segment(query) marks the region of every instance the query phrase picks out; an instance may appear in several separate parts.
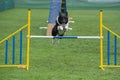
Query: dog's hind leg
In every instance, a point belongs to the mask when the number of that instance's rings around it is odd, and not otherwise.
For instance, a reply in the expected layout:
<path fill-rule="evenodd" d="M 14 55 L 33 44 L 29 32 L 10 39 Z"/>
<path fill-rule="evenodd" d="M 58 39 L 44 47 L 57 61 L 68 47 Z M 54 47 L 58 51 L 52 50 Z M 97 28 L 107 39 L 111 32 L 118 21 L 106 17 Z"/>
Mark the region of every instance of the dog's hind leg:
<path fill-rule="evenodd" d="M 59 44 L 60 43 L 60 39 L 57 39 L 57 43 Z"/>
<path fill-rule="evenodd" d="M 52 39 L 52 44 L 59 43 L 61 42 L 59 40 L 61 39 Z"/>
<path fill-rule="evenodd" d="M 55 39 L 52 39 L 52 44 L 55 44 Z"/>

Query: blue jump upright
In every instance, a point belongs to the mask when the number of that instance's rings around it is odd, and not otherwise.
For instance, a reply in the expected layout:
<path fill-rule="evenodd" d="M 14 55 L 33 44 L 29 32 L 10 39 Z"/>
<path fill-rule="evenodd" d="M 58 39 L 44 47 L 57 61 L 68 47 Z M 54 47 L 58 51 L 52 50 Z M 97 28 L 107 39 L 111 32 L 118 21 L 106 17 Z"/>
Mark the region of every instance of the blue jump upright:
<path fill-rule="evenodd" d="M 15 36 L 13 36 L 12 39 L 12 64 L 15 64 Z"/>
<path fill-rule="evenodd" d="M 6 44 L 5 51 L 5 64 L 8 64 L 8 40 L 6 40 Z"/>
<path fill-rule="evenodd" d="M 108 30 L 108 38 L 107 43 L 107 47 L 108 59 L 107 58 L 108 62 L 108 65 L 110 65 L 110 32 Z"/>
<path fill-rule="evenodd" d="M 110 59 L 111 61 L 111 56 L 110 52 L 111 54 L 110 49 L 110 45 L 111 47 L 110 40 L 111 39 L 110 36 L 111 36 L 109 30 L 108 33 L 108 37 L 107 44 L 108 48 L 107 46 L 107 51 L 108 55 L 107 53 L 108 57 L 107 60 L 109 61 L 107 62 L 109 66 L 111 64 Z M 117 36 L 114 36 L 114 47 L 113 45 L 114 49 L 114 61 L 113 61 L 115 66 L 116 64 L 117 66 Z"/>
<path fill-rule="evenodd" d="M 117 38 L 118 37 L 114 36 L 114 65 L 117 65 Z"/>
<path fill-rule="evenodd" d="M 15 55 L 16 57 L 15 52 L 15 35 L 13 35 L 12 38 L 12 53 L 11 51 L 12 64 L 15 64 Z M 23 35 L 21 30 L 19 35 L 20 37 L 20 41 L 19 46 L 20 44 L 19 48 L 20 46 L 19 52 L 20 50 L 19 54 L 20 52 L 19 63 L 20 64 L 22 64 L 22 53 L 23 43 L 22 45 L 23 41 L 22 43 L 23 38 L 22 40 Z M 8 40 L 6 40 L 5 49 L 5 60 L 4 64 L 8 64 L 8 57 L 9 59 L 8 54 L 9 48 L 8 50 L 9 47 Z"/>
<path fill-rule="evenodd" d="M 20 31 L 20 64 L 22 64 L 22 31 Z"/>

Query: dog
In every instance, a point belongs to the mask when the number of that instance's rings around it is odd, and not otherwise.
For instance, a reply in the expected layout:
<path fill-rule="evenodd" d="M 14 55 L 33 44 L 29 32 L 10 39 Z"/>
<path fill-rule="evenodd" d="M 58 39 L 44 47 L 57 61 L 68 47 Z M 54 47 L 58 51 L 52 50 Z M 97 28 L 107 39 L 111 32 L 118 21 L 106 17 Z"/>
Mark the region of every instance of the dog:
<path fill-rule="evenodd" d="M 68 13 L 67 12 L 65 13 L 61 13 L 60 11 L 59 15 L 56 20 L 54 27 L 52 29 L 52 36 L 64 36 L 65 32 L 68 31 Z"/>

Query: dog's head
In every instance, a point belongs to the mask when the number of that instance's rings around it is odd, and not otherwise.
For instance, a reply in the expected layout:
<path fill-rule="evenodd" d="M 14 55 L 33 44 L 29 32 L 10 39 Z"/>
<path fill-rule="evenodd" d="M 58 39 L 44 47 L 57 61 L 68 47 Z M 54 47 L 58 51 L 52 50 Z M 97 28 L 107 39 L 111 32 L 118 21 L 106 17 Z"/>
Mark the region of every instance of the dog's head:
<path fill-rule="evenodd" d="M 64 25 L 68 23 L 68 13 L 67 12 L 65 13 L 59 13 L 59 17 L 58 18 L 59 24 Z"/>

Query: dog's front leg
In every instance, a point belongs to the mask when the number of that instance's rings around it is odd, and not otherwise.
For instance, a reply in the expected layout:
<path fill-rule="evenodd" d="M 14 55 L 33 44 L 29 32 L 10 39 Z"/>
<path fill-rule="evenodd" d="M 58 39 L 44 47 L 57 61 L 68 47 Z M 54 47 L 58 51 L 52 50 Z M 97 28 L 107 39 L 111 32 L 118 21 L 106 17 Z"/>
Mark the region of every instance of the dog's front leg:
<path fill-rule="evenodd" d="M 59 26 L 58 25 L 57 30 L 61 30 L 62 31 L 63 30 L 63 26 Z"/>
<path fill-rule="evenodd" d="M 60 39 L 54 39 L 56 38 L 52 39 L 52 44 L 58 43 L 59 44 L 60 43 Z"/>
<path fill-rule="evenodd" d="M 68 22 L 65 26 L 66 31 L 68 31 L 69 27 L 69 23 Z"/>

